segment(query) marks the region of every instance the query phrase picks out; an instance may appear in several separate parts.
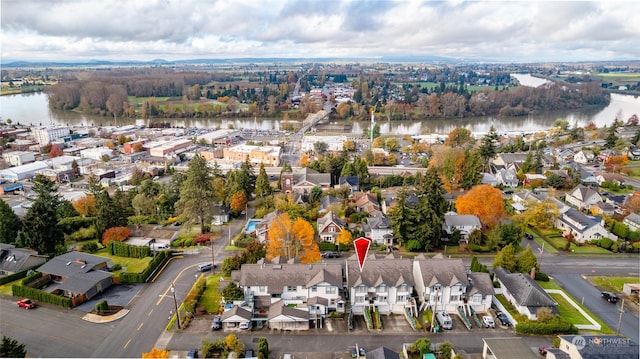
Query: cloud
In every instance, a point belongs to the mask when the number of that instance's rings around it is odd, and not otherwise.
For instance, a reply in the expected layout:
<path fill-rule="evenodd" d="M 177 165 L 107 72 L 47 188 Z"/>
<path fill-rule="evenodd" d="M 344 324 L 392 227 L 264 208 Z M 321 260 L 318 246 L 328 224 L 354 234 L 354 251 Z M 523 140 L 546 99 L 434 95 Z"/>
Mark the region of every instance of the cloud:
<path fill-rule="evenodd" d="M 510 61 L 640 59 L 640 23 L 633 21 L 628 14 L 640 13 L 640 1 L 506 1 L 333 0 L 325 1 L 301 0 L 282 1 L 276 0 L 147 0 L 141 1 L 119 0 L 21 0 L 2 2 L 0 42 L 2 60 L 52 60 L 115 59 L 150 60 L 149 56 L 168 59 L 244 57 L 379 57 L 389 55 L 433 55 Z"/>

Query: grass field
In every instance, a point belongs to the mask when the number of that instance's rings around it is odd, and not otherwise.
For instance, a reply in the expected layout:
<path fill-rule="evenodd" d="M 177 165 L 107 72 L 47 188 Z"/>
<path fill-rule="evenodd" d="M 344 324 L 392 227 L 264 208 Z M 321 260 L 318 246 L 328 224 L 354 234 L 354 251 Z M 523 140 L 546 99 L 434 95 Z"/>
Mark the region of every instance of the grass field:
<path fill-rule="evenodd" d="M 640 279 L 637 277 L 609 277 L 599 276 L 597 277 L 591 277 L 591 280 L 597 285 L 607 290 L 615 292 L 618 291 L 622 291 L 623 285 L 626 283 L 636 283 L 640 284 Z"/>
<path fill-rule="evenodd" d="M 220 274 L 216 274 L 214 275 L 208 275 L 206 283 L 206 288 L 201 296 L 197 306 L 204 306 L 208 313 L 219 313 L 220 304 L 222 297 L 218 290 L 220 281 L 224 277 Z"/>
<path fill-rule="evenodd" d="M 106 248 L 95 253 L 95 255 L 106 257 L 112 260 L 116 264 L 120 264 L 124 269 L 126 266 L 126 273 L 140 273 L 147 268 L 152 259 L 151 257 L 139 258 L 134 258 L 115 256 L 110 254 Z"/>

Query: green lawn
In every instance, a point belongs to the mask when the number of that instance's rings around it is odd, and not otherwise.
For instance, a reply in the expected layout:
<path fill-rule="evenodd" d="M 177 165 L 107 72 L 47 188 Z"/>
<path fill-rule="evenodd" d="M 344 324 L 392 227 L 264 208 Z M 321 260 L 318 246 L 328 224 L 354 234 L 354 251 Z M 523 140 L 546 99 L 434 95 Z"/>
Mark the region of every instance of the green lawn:
<path fill-rule="evenodd" d="M 140 273 L 147 268 L 153 257 L 138 258 L 134 258 L 115 256 L 110 254 L 107 248 L 95 252 L 95 255 L 106 257 L 112 260 L 116 264 L 120 264 L 124 269 L 126 266 L 126 273 Z"/>
<path fill-rule="evenodd" d="M 222 299 L 221 295 L 218 291 L 220 280 L 224 278 L 221 273 L 207 276 L 206 286 L 205 290 L 201 296 L 197 306 L 205 306 L 207 313 L 215 313 L 219 312 L 220 303 Z"/>
<path fill-rule="evenodd" d="M 640 279 L 637 277 L 609 277 L 599 276 L 597 277 L 591 277 L 591 280 L 597 285 L 610 291 L 622 291 L 623 285 L 626 283 L 636 283 L 640 284 Z"/>
<path fill-rule="evenodd" d="M 152 97 L 144 97 L 128 96 L 128 101 L 131 106 L 135 108 L 136 107 L 137 107 L 139 103 L 141 107 L 145 101 L 149 101 Z M 155 98 L 158 103 L 166 101 L 171 97 L 155 97 Z"/>
<path fill-rule="evenodd" d="M 532 234 L 534 239 L 533 239 L 538 245 L 543 246 L 544 244 L 544 251 L 550 253 L 555 254 L 559 251 L 548 243 L 534 231 L 527 231 L 527 232 Z"/>
<path fill-rule="evenodd" d="M 606 249 L 593 245 L 588 245 L 578 246 L 572 243 L 571 248 L 572 252 L 576 253 L 589 254 L 611 254 L 612 252 Z"/>

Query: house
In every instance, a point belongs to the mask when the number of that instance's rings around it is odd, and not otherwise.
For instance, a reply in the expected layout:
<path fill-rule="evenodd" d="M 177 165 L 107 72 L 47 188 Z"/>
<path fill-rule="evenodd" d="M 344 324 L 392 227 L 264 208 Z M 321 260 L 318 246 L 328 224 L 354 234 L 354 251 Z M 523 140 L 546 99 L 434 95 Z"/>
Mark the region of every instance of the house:
<path fill-rule="evenodd" d="M 281 184 L 283 193 L 288 193 L 295 192 L 299 194 L 309 194 L 312 188 L 317 186 L 325 190 L 329 189 L 331 184 L 331 173 L 320 173 L 312 169 L 305 167 L 302 168 L 296 168 L 291 172 L 286 172 L 282 174 Z"/>
<path fill-rule="evenodd" d="M 581 183 L 586 186 L 594 186 L 598 185 L 598 181 L 595 175 L 590 171 L 581 167 L 578 169 Z"/>
<path fill-rule="evenodd" d="M 340 208 L 343 204 L 345 202 L 341 199 L 330 195 L 325 195 L 327 196 L 323 196 L 320 200 L 320 205 L 318 211 L 320 213 L 325 212 L 331 210 L 336 210 Z"/>
<path fill-rule="evenodd" d="M 522 337 L 502 337 L 500 338 L 482 338 L 483 342 L 482 359 L 511 359 L 515 358 L 522 359 L 537 359 L 538 357 L 531 349 Z"/>
<path fill-rule="evenodd" d="M 598 182 L 598 185 L 602 186 L 602 184 L 606 182 L 612 184 L 616 185 L 620 185 L 624 184 L 625 180 L 625 178 L 621 175 L 617 173 L 600 172 L 595 174 L 596 178 Z"/>
<path fill-rule="evenodd" d="M 345 221 L 337 216 L 334 211 L 328 211 L 324 216 L 317 219 L 317 229 L 318 235 L 321 241 L 330 243 L 337 244 L 336 239 L 340 233 L 342 229 L 344 229 L 346 225 Z"/>
<path fill-rule="evenodd" d="M 307 310 L 313 305 L 313 310 L 324 316 L 331 311 L 344 311 L 344 302 L 341 295 L 341 290 L 343 286 L 342 275 L 342 267 L 340 263 L 329 263 L 303 264 L 292 261 L 280 263 L 279 258 L 275 258 L 270 262 L 261 259 L 257 264 L 244 264 L 235 276 L 238 284 L 244 291 L 245 300 L 253 303 L 255 309 L 267 311 L 273 303 L 281 300 L 284 304 Z"/>
<path fill-rule="evenodd" d="M 356 208 L 357 212 L 366 212 L 369 216 L 374 217 L 382 215 L 382 212 L 376 195 L 369 192 L 364 193 L 359 193 L 355 200 Z"/>
<path fill-rule="evenodd" d="M 513 170 L 503 168 L 497 171 L 496 176 L 499 185 L 502 185 L 503 187 L 516 188 L 519 182 L 518 178 L 516 174 Z"/>
<path fill-rule="evenodd" d="M 590 208 L 594 204 L 602 201 L 602 199 L 596 190 L 586 187 L 583 185 L 579 185 L 567 193 L 565 197 L 565 201 L 580 210 L 584 210 Z"/>
<path fill-rule="evenodd" d="M 455 312 L 460 307 L 464 308 L 465 313 L 469 313 L 471 308 L 477 312 L 484 312 L 490 308 L 494 292 L 490 277 L 487 273 L 478 273 L 474 276 L 475 280 L 470 281 L 464 265 L 461 259 L 452 259 L 439 256 L 429 258 L 420 253 L 413 261 L 413 275 L 418 298 L 422 303 L 421 309 L 431 308 L 434 312 L 442 310 L 449 312 Z"/>
<path fill-rule="evenodd" d="M 524 173 L 525 179 L 523 180 L 524 184 L 524 185 L 528 185 L 532 183 L 532 181 L 540 181 L 541 183 L 545 183 L 543 182 L 546 181 L 546 176 L 539 174 L 526 173 L 525 175 Z"/>
<path fill-rule="evenodd" d="M 630 146 L 627 152 L 627 157 L 628 155 L 629 160 L 640 160 L 640 147 L 633 145 L 631 146 Z"/>
<path fill-rule="evenodd" d="M 615 156 L 620 154 L 613 150 L 605 149 L 607 150 L 604 150 L 600 151 L 596 157 L 596 159 L 599 163 L 604 164 L 610 156 Z"/>
<path fill-rule="evenodd" d="M 565 149 L 561 149 L 556 152 L 556 158 L 562 162 L 567 162 L 573 160 L 575 155 L 574 154 L 573 150 L 569 148 L 563 148 Z"/>
<path fill-rule="evenodd" d="M 400 354 L 386 347 L 382 346 L 372 350 L 367 351 L 366 353 L 366 357 L 370 359 L 400 359 Z"/>
<path fill-rule="evenodd" d="M 604 226 L 604 221 L 596 217 L 590 217 L 573 208 L 569 208 L 568 210 L 561 214 L 556 221 L 556 228 L 563 232 L 563 235 L 571 235 L 577 241 L 581 243 L 595 239 L 609 238 L 613 240 L 617 240 L 617 236 L 607 230 Z"/>
<path fill-rule="evenodd" d="M 627 225 L 631 231 L 636 231 L 640 230 L 640 215 L 636 213 L 631 213 L 623 219 L 623 224 Z"/>
<path fill-rule="evenodd" d="M 494 187 L 499 185 L 499 183 L 497 177 L 492 174 L 488 173 L 482 173 L 483 179 L 482 177 L 481 184 L 486 184 Z"/>
<path fill-rule="evenodd" d="M 444 219 L 443 228 L 449 235 L 453 234 L 456 229 L 461 234 L 462 238 L 467 239 L 470 233 L 477 229 L 481 229 L 482 225 L 480 222 L 478 217 L 474 215 L 460 215 L 456 213 L 450 213 L 445 214 Z"/>
<path fill-rule="evenodd" d="M 393 244 L 393 230 L 391 226 L 391 220 L 387 217 L 382 215 L 377 217 L 367 217 L 367 223 L 363 227 L 365 234 L 365 236 L 373 240 L 374 243 L 378 245 L 385 245 L 390 248 Z"/>
<path fill-rule="evenodd" d="M 542 192 L 538 193 L 528 190 L 523 190 L 513 194 L 512 198 L 515 203 L 526 203 L 531 202 L 540 203 L 544 201 L 548 197 L 546 193 Z"/>
<path fill-rule="evenodd" d="M 251 326 L 252 313 L 250 308 L 242 307 L 235 305 L 229 309 L 224 311 L 221 317 L 224 329 L 239 329 L 244 326 Z"/>
<path fill-rule="evenodd" d="M 637 343 L 628 338 L 616 335 L 589 335 L 584 334 L 580 335 L 559 335 L 560 342 L 558 349 L 561 353 L 568 356 L 559 356 L 547 354 L 547 358 L 552 359 L 560 358 L 579 359 L 637 359 L 640 348 Z"/>
<path fill-rule="evenodd" d="M 616 208 L 613 204 L 606 202 L 599 202 L 597 203 L 592 205 L 590 208 L 592 214 L 596 215 L 613 216 L 615 212 Z"/>
<path fill-rule="evenodd" d="M 112 284 L 112 273 L 107 271 L 107 266 L 108 258 L 102 257 L 81 252 L 73 251 L 53 258 L 41 266 L 37 268 L 37 271 L 49 276 L 53 281 L 57 283 L 56 292 L 73 300 L 73 304 L 76 305 L 90 299 L 97 294 L 103 291 Z"/>
<path fill-rule="evenodd" d="M 0 277 L 13 274 L 45 263 L 47 257 L 43 255 L 39 255 L 36 251 L 24 248 L 17 248 L 13 245 L 10 244 L 0 243 Z"/>
<path fill-rule="evenodd" d="M 285 305 L 284 301 L 278 300 L 269 306 L 268 322 L 268 326 L 270 329 L 289 330 L 308 330 L 310 326 L 310 314 L 308 310 L 298 309 L 298 308 Z"/>
<path fill-rule="evenodd" d="M 525 162 L 528 155 L 528 153 L 524 152 L 518 153 L 502 153 L 498 154 L 496 158 L 492 162 L 496 169 L 505 168 L 510 168 L 516 170 Z M 541 159 L 543 168 L 550 168 L 554 165 L 555 161 L 553 157 L 549 154 L 542 154 Z"/>
<path fill-rule="evenodd" d="M 261 221 L 255 225 L 255 229 L 256 237 L 260 243 L 262 243 L 268 240 L 268 232 L 270 227 L 272 223 L 279 214 L 284 212 L 280 210 L 275 210 L 265 215 Z"/>
<path fill-rule="evenodd" d="M 334 188 L 348 187 L 350 191 L 350 193 L 357 192 L 358 192 L 360 187 L 358 186 L 360 185 L 359 178 L 358 176 L 340 176 L 338 180 L 338 184 Z"/>
<path fill-rule="evenodd" d="M 519 313 L 527 317 L 531 320 L 536 320 L 536 314 L 539 309 L 546 307 L 557 313 L 557 303 L 544 289 L 540 287 L 538 283 L 527 275 L 520 273 L 512 273 L 502 267 L 494 268 L 495 279 L 500 283 L 500 288 L 495 291 L 503 295 L 514 306 Z"/>
<path fill-rule="evenodd" d="M 411 306 L 413 302 L 414 277 L 412 271 L 412 259 L 397 258 L 393 253 L 379 258 L 374 254 L 370 253 L 367 257 L 361 272 L 355 254 L 346 260 L 347 287 L 350 293 L 349 297 L 352 313 L 356 315 L 364 315 L 366 309 L 372 313 L 377 309 L 380 314 L 403 314 L 406 308 Z"/>
<path fill-rule="evenodd" d="M 581 150 L 576 153 L 573 157 L 573 161 L 582 164 L 588 164 L 593 163 L 596 157 L 595 156 L 594 152 L 590 150 Z"/>

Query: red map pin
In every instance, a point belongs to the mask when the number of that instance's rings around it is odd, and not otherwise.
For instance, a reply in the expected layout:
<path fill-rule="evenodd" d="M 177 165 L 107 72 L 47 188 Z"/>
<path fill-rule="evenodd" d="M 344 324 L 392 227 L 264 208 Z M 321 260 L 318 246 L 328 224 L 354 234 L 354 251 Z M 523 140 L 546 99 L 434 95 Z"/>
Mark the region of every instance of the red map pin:
<path fill-rule="evenodd" d="M 356 256 L 359 264 L 360 271 L 362 271 L 370 245 L 372 241 L 370 238 L 360 237 L 353 241 L 356 252 Z"/>

